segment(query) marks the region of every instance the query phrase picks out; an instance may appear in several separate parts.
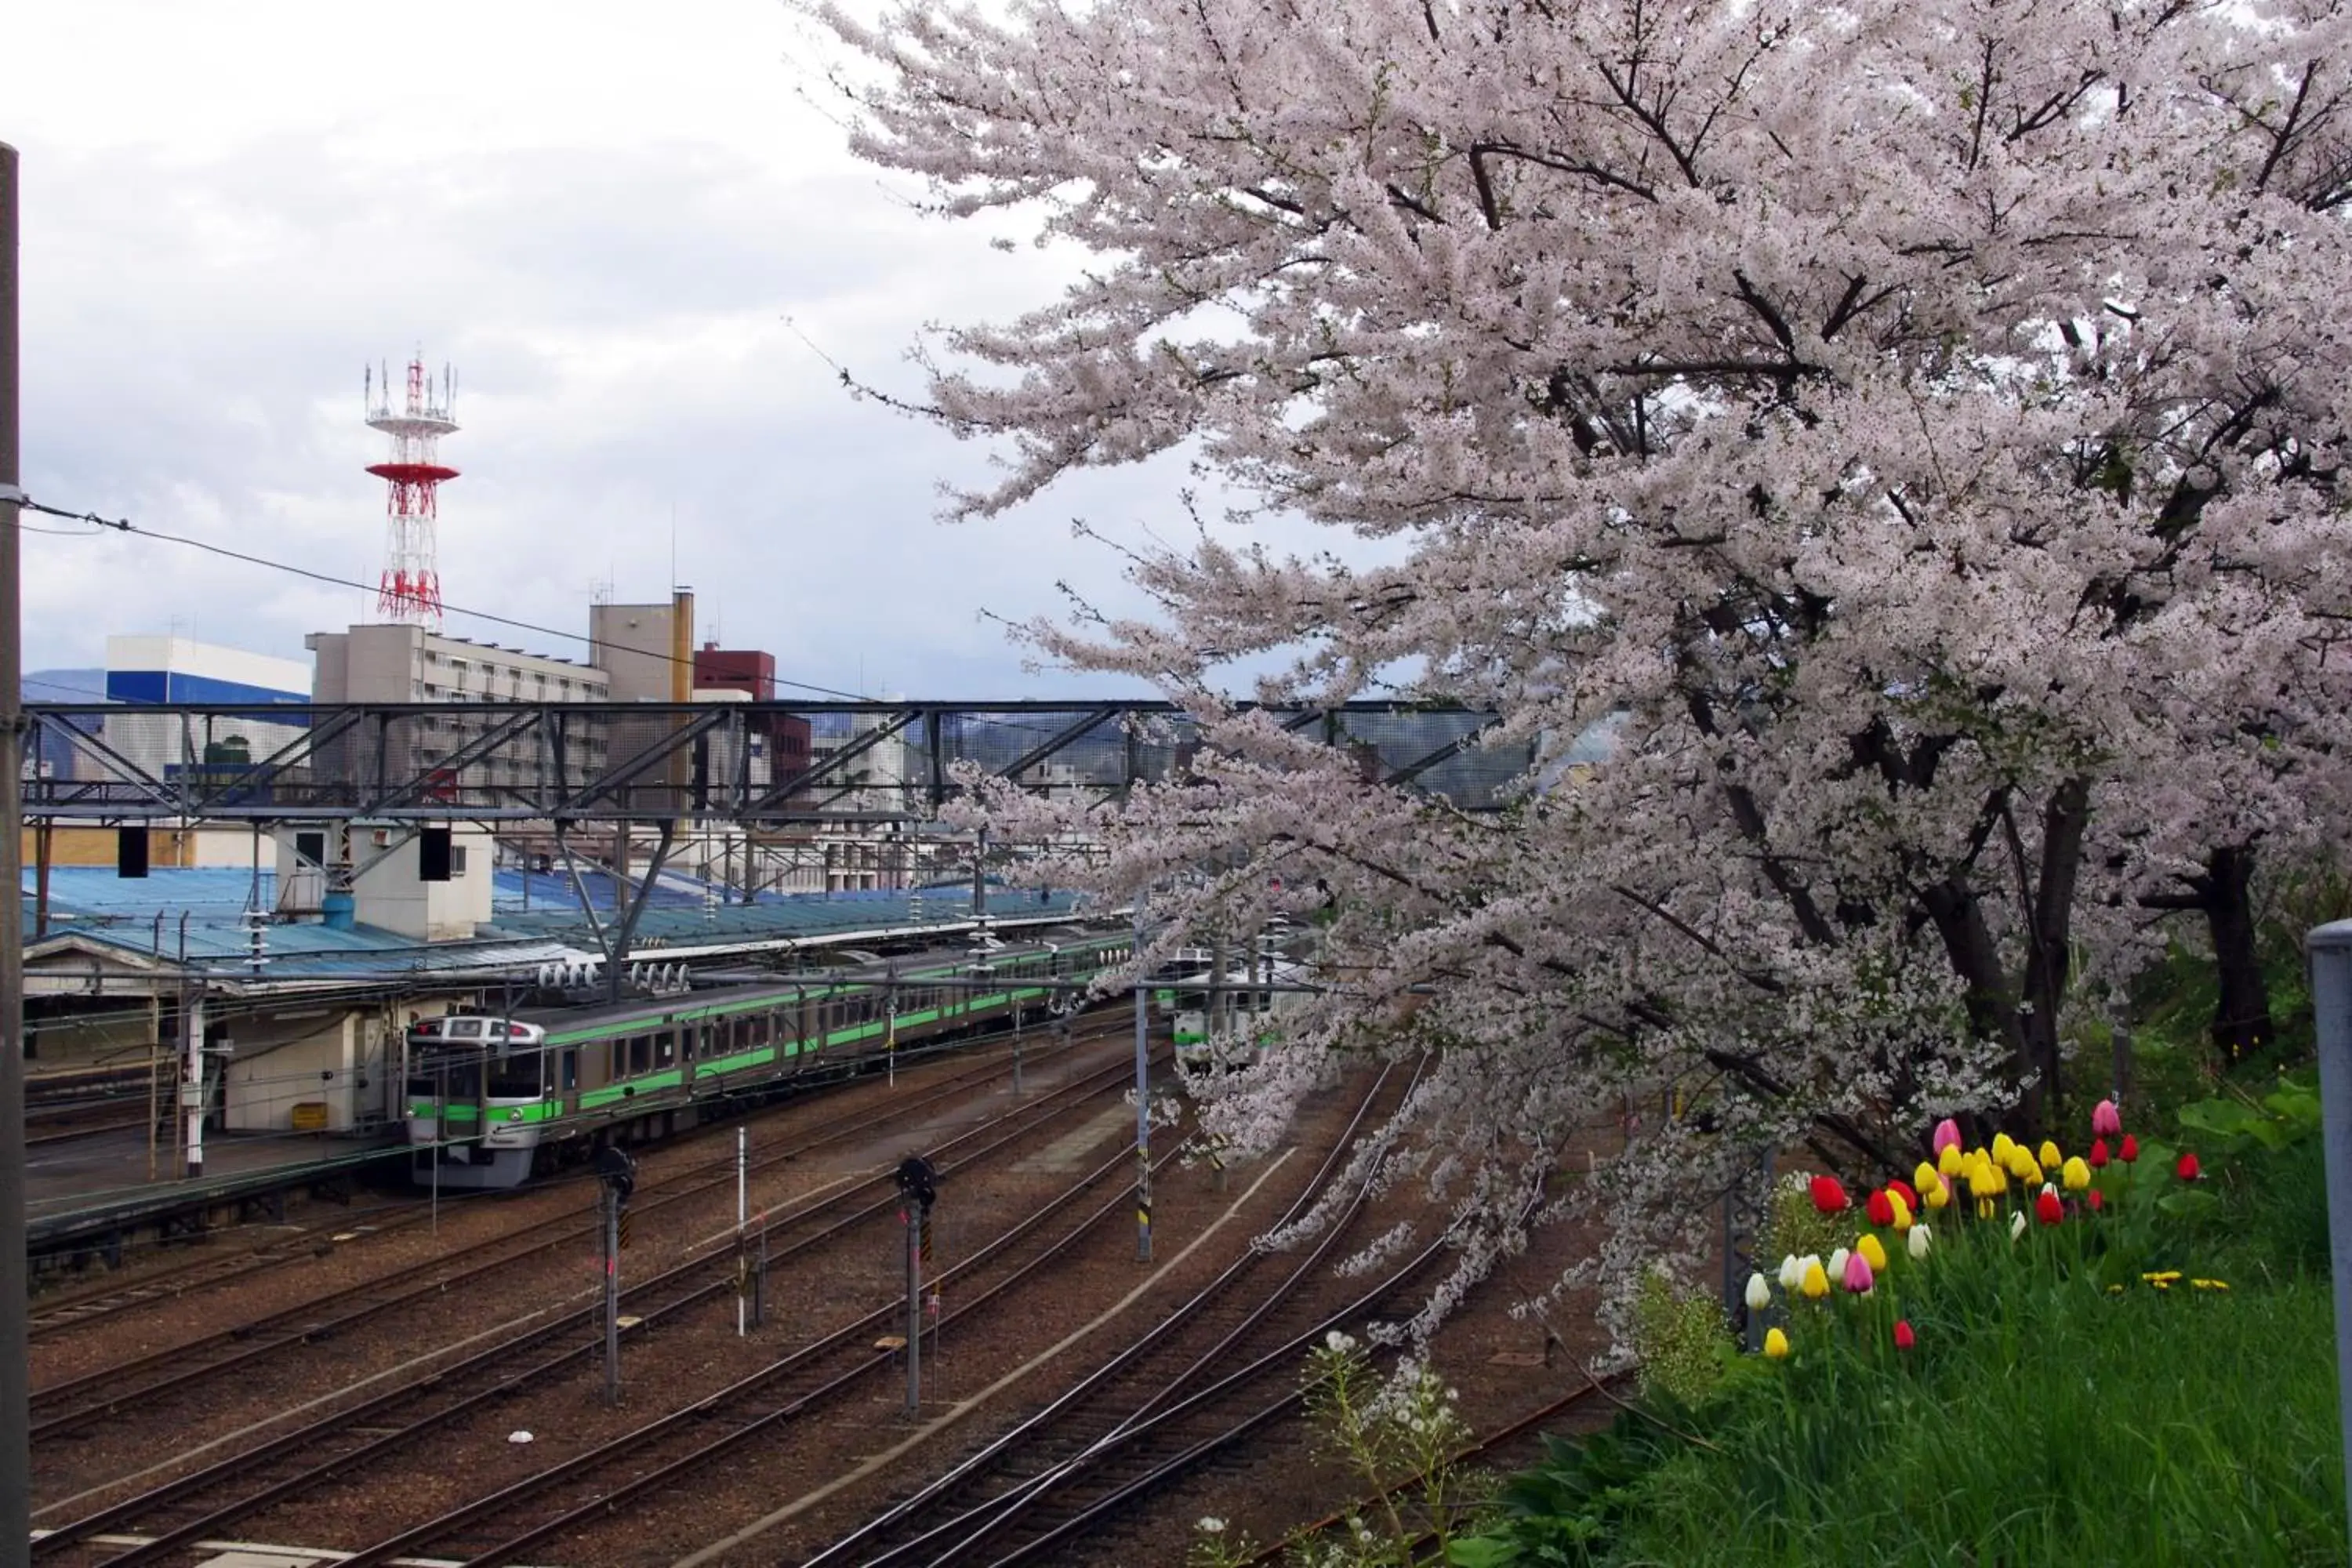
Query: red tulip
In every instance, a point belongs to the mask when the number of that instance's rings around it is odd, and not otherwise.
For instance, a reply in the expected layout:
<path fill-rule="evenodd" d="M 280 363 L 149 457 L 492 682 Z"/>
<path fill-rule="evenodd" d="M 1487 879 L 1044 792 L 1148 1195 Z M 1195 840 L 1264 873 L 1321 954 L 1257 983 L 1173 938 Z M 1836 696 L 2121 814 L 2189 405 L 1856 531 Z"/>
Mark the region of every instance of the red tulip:
<path fill-rule="evenodd" d="M 2063 1217 L 2063 1203 L 2056 1193 L 2045 1187 L 2036 1197 L 2034 1206 L 2035 1215 L 2040 1223 L 2045 1226 L 2060 1225 Z"/>
<path fill-rule="evenodd" d="M 2193 1182 L 2200 1179 L 2201 1169 L 2197 1155 L 2192 1152 L 2184 1152 L 2176 1163 L 2176 1174 L 2183 1181 Z"/>
<path fill-rule="evenodd" d="M 1916 1346 L 1916 1335 L 1907 1320 L 1898 1320 L 1894 1326 L 1893 1333 L 1895 1344 L 1899 1351 L 1909 1351 Z"/>
<path fill-rule="evenodd" d="M 1826 1175 L 1815 1175 L 1810 1181 L 1810 1194 L 1813 1205 L 1820 1213 L 1833 1214 L 1844 1211 L 1850 1206 L 1850 1201 L 1843 1186 L 1835 1178 Z"/>
<path fill-rule="evenodd" d="M 2087 1158 L 2088 1164 L 2094 1169 L 2104 1169 L 2110 1162 L 2110 1152 L 2105 1138 L 2095 1138 Z"/>
<path fill-rule="evenodd" d="M 2136 1162 L 2139 1152 L 2135 1135 L 2127 1133 L 2123 1136 L 2119 1151 L 2120 1158 L 2127 1163 Z"/>
<path fill-rule="evenodd" d="M 1916 1191 L 1907 1183 L 1895 1179 L 1887 1184 L 1887 1192 L 1903 1199 L 1906 1207 L 1916 1215 L 1920 1212 L 1921 1206 Z"/>
<path fill-rule="evenodd" d="M 2095 1213 L 2103 1209 L 2104 1200 L 2102 1192 L 2095 1187 L 2088 1191 L 2086 1196 L 2089 1208 Z"/>
<path fill-rule="evenodd" d="M 1881 1226 L 1892 1226 L 1894 1219 L 1893 1206 L 1886 1193 L 1884 1189 L 1871 1193 L 1865 1203 L 1865 1215 L 1871 1225 Z"/>

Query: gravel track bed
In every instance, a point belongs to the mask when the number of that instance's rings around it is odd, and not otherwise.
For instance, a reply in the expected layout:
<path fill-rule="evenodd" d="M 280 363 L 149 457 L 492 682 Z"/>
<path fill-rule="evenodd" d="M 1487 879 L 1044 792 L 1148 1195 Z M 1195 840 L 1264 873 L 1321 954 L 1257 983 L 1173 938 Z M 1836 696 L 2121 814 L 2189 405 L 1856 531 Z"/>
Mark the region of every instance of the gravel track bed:
<path fill-rule="evenodd" d="M 111 1421 L 44 1442 L 35 1456 L 35 1501 L 44 1524 L 79 1515 L 104 1499 L 90 1489 L 137 1489 L 108 1485 L 192 1447 L 318 1400 L 314 1415 L 362 1396 L 342 1392 L 364 1378 L 557 1300 L 593 1290 L 596 1280 L 593 1236 L 583 1228 L 578 1245 L 461 1291 L 466 1310 L 453 1315 L 436 1302 L 402 1310 L 302 1354 L 267 1358 L 231 1377 Z M 184 1313 L 134 1313 L 134 1321 L 95 1323 L 43 1346 L 37 1382 L 43 1384 L 293 1308 L 352 1283 L 396 1280 L 467 1243 L 551 1224 L 584 1225 L 593 1184 L 573 1182 L 446 1206 L 440 1237 L 414 1230 L 350 1243 L 310 1267 L 247 1280 Z M 877 1149 L 935 1137 L 938 1126 L 984 1117 L 995 1096 L 978 1097 L 927 1117 L 927 1131 L 878 1134 L 754 1173 L 753 1209 L 781 1205 L 877 1162 Z M 805 1139 L 839 1121 L 887 1104 L 894 1093 L 879 1076 L 866 1076 L 825 1094 L 755 1113 L 755 1149 Z M 726 1184 L 641 1222 L 628 1262 L 639 1279 L 682 1253 L 687 1243 L 732 1226 L 732 1184 Z M 642 1169 L 648 1183 L 709 1163 L 729 1130 L 714 1128 L 719 1136 L 648 1152 Z M 966 1056 L 909 1067 L 900 1095 L 970 1068 Z M 1059 1069 L 1032 1064 L 1030 1079 L 1040 1089 L 1059 1079 Z M 419 1309 L 442 1314 L 423 1331 L 415 1326 Z M 173 1469 L 141 1480 L 152 1486 Z"/>
<path fill-rule="evenodd" d="M 1241 1200 L 1265 1168 L 1248 1164 L 1231 1171 L 1221 1193 L 1205 1165 L 1172 1171 L 1154 1184 L 1154 1267 L 1138 1263 L 1132 1225 L 1124 1219 L 1100 1227 L 1078 1256 L 1056 1268 L 1048 1286 L 1024 1291 L 1017 1311 L 995 1315 L 999 1332 L 950 1338 L 938 1380 L 927 1358 L 924 1418 L 934 1422 L 1109 1309 L 1241 1202 L 1236 1216 L 1124 1312 L 959 1421 L 924 1438 L 898 1461 L 855 1479 L 793 1521 L 749 1543 L 728 1561 L 745 1564 L 797 1562 L 1066 1391 L 1135 1335 L 1168 1316 L 1243 1252 L 1303 1191 L 1323 1152 L 1353 1111 L 1364 1085 L 1321 1095 L 1299 1128 L 1298 1150 L 1244 1203 Z M 905 1444 L 918 1430 L 903 1413 L 903 1380 L 878 1379 L 871 1392 L 707 1468 L 688 1496 L 640 1498 L 593 1536 L 549 1542 L 537 1552 L 550 1563 L 664 1564 L 854 1471 L 861 1461 Z"/>

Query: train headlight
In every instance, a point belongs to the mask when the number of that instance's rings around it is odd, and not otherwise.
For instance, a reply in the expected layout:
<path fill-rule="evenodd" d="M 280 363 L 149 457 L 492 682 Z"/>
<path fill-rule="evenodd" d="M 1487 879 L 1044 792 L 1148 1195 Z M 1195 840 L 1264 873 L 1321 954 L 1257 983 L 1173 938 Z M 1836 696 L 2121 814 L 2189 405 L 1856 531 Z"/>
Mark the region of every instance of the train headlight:
<path fill-rule="evenodd" d="M 507 1113 L 507 1120 L 510 1122 L 520 1122 L 523 1121 L 523 1110 L 520 1108 L 512 1108 Z"/>

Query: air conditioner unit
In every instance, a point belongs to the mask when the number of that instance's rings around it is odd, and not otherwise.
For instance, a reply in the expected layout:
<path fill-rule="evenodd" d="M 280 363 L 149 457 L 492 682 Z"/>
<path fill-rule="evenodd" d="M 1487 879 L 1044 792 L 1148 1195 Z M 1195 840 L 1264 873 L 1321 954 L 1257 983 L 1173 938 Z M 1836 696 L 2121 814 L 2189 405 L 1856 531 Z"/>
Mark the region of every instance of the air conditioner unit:
<path fill-rule="evenodd" d="M 384 848 L 391 847 L 392 837 L 392 830 L 387 827 L 377 827 L 371 830 L 371 842 L 374 847 Z"/>

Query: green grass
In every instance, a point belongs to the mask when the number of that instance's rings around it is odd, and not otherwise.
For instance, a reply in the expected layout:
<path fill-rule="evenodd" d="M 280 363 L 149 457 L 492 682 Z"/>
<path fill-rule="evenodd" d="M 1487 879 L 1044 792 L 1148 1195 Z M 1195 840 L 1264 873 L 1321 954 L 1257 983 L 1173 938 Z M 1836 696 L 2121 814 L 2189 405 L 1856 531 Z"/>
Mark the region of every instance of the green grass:
<path fill-rule="evenodd" d="M 1486 1563 L 1837 1566 L 2343 1563 L 2347 1536 L 2318 1145 L 2315 1139 L 2233 1160 L 2223 1177 L 2200 1188 L 2196 1214 L 2160 1214 L 2152 1201 L 2178 1186 L 2160 1170 L 2130 1201 L 2138 1224 L 2075 1223 L 2011 1244 L 2002 1223 L 1948 1225 L 1924 1267 L 1898 1256 L 1876 1297 L 1790 1310 L 1797 1353 L 1783 1363 L 1740 1358 L 1715 1394 L 1695 1408 L 1662 1403 L 1585 1445 L 1555 1444 L 1551 1459 L 1506 1489 L 1518 1520 L 1469 1561 Z M 2148 1288 L 2137 1276 L 2158 1265 L 2229 1281 L 2228 1291 Z M 1899 1311 L 1917 1331 L 1916 1350 L 1895 1352 L 1888 1329 Z"/>

